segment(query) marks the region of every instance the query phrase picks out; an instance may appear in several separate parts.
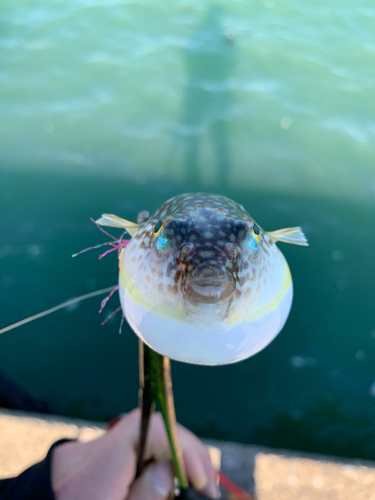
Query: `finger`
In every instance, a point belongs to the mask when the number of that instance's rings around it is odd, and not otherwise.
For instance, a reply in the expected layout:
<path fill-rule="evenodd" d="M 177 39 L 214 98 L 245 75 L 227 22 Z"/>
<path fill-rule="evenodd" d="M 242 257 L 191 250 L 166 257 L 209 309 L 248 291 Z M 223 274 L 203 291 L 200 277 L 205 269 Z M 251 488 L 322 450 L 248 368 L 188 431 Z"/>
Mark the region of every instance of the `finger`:
<path fill-rule="evenodd" d="M 186 469 L 188 481 L 196 490 L 201 491 L 208 496 L 214 498 L 218 498 L 218 489 L 215 479 L 215 475 L 207 449 L 201 441 L 192 433 L 182 426 L 178 424 L 178 433 Z M 168 439 L 161 413 L 157 413 L 152 416 L 149 431 L 145 453 L 145 459 L 152 459 L 162 461 L 172 460 L 171 453 Z M 134 453 L 136 453 L 139 437 L 140 413 L 138 410 L 134 410 L 121 419 L 121 421 L 113 428 L 109 432 L 117 442 L 119 446 L 121 441 L 124 446 L 132 446 Z M 124 456 L 127 456 L 123 450 Z"/>
<path fill-rule="evenodd" d="M 178 423 L 177 428 L 189 483 L 191 483 L 196 490 L 204 492 L 208 497 L 218 498 L 218 490 L 215 479 L 215 473 L 207 450 L 203 443 L 192 433 Z M 150 428 L 150 432 L 146 449 L 146 457 L 160 460 L 166 460 L 171 459 L 171 454 L 165 426 L 161 414 L 155 414 L 151 421 Z"/>
<path fill-rule="evenodd" d="M 220 495 L 216 480 L 216 476 L 207 448 L 199 441 L 196 446 L 190 447 L 183 452 L 183 455 L 188 479 L 195 489 L 205 495 L 211 498 L 219 498 Z"/>
<path fill-rule="evenodd" d="M 170 462 L 163 461 L 159 462 L 156 462 L 149 465 L 142 474 L 132 485 L 128 496 L 126 500 L 167 500 L 170 496 L 174 487 L 174 476 Z"/>

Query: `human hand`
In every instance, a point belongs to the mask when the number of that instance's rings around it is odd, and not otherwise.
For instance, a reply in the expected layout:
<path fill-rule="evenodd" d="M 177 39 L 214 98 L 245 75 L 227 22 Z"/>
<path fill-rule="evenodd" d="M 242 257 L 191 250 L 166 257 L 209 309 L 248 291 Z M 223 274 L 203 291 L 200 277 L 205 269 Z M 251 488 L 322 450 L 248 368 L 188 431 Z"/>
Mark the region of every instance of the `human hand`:
<path fill-rule="evenodd" d="M 52 485 L 56 500 L 168 500 L 174 487 L 174 477 L 171 462 L 171 455 L 166 432 L 161 414 L 154 414 L 151 419 L 145 457 L 153 460 L 138 479 L 134 481 L 136 469 L 137 450 L 140 426 L 140 410 L 134 410 L 125 416 L 113 427 L 97 439 L 84 443 L 78 441 L 65 443 L 56 447 L 53 452 L 52 463 Z M 178 424 L 178 430 L 188 481 L 198 491 L 210 498 L 218 498 L 218 491 L 209 455 L 205 446 L 197 437 L 185 428 Z"/>

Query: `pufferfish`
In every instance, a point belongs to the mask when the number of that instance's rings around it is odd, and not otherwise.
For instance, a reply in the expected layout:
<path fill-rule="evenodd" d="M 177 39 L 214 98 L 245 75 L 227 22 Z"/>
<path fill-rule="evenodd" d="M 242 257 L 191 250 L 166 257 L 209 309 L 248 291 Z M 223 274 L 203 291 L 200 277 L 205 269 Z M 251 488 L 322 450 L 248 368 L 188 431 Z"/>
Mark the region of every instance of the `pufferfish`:
<path fill-rule="evenodd" d="M 122 249 L 120 256 L 119 290 L 122 309 L 129 324 L 143 342 L 159 353 L 172 359 L 201 365 L 219 365 L 237 362 L 255 354 L 268 345 L 282 329 L 290 312 L 293 294 L 291 274 L 286 260 L 274 242 L 279 241 L 307 246 L 307 241 L 299 226 L 267 233 L 256 223 L 243 206 L 224 196 L 201 193 L 177 195 L 163 203 L 155 213 L 141 212 L 136 224 L 111 214 L 103 214 L 97 223 L 101 225 L 124 228 L 132 237 L 127 246 Z"/>

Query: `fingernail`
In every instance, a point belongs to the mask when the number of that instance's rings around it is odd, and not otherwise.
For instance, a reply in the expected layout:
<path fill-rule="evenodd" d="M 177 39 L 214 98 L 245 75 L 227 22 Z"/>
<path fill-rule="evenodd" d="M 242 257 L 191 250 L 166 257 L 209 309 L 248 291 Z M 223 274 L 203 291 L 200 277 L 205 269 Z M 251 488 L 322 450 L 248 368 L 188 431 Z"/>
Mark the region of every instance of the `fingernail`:
<path fill-rule="evenodd" d="M 218 484 L 217 484 L 215 480 L 214 482 L 210 482 L 202 491 L 202 493 L 206 495 L 210 498 L 216 499 L 220 499 L 221 497 L 220 489 Z"/>
<path fill-rule="evenodd" d="M 192 481 L 193 486 L 197 491 L 201 491 L 207 489 L 208 487 L 208 479 L 203 467 L 200 470 L 196 471 L 196 473 L 193 480 Z"/>
<path fill-rule="evenodd" d="M 173 487 L 173 477 L 171 469 L 169 463 L 165 462 L 157 462 L 149 466 L 149 470 L 150 480 L 156 493 L 160 496 L 164 498 L 168 495 Z"/>

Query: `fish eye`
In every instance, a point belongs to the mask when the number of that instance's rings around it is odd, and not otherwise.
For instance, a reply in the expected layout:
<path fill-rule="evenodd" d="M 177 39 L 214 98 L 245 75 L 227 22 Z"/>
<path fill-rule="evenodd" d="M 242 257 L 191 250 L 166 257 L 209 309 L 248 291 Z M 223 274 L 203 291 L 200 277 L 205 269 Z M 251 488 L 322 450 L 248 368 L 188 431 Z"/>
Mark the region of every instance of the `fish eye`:
<path fill-rule="evenodd" d="M 154 228 L 154 237 L 158 236 L 158 235 L 162 230 L 164 228 L 163 223 L 160 219 L 156 224 Z"/>
<path fill-rule="evenodd" d="M 251 238 L 251 242 L 250 244 L 253 249 L 256 250 L 258 249 L 259 237 L 260 232 L 259 228 L 256 223 L 254 223 L 252 228 L 252 232 L 253 238 Z"/>

